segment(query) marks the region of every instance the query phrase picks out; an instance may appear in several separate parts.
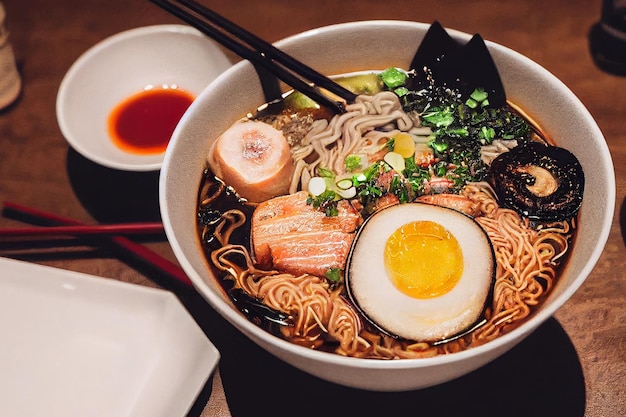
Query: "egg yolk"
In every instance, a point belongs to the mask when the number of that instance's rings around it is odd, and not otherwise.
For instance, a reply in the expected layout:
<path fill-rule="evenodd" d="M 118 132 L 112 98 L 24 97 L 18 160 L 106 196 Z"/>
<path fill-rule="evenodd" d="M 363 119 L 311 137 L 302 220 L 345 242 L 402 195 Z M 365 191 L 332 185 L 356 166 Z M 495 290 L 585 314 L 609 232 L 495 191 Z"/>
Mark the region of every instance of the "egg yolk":
<path fill-rule="evenodd" d="M 384 253 L 385 266 L 389 277 L 392 282 L 400 291 L 409 296 L 420 299 L 432 298 L 440 296 L 451 290 L 461 278 L 463 270 L 463 256 L 461 248 L 457 240 L 449 231 L 439 224 L 432 221 L 413 221 L 402 226 L 392 233 L 386 243 Z"/>

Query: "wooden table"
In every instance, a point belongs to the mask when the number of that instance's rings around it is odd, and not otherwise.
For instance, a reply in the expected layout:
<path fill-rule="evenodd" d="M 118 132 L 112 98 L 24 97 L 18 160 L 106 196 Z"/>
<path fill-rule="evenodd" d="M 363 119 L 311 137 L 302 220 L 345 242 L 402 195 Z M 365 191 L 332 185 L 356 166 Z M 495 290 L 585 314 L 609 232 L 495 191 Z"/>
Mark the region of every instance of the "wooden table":
<path fill-rule="evenodd" d="M 7 256 L 147 286 L 162 287 L 176 292 L 223 355 L 218 371 L 192 408 L 191 416 L 312 415 L 400 415 L 409 413 L 427 415 L 523 415 L 611 417 L 626 416 L 626 251 L 621 225 L 625 220 L 621 209 L 626 189 L 626 79 L 608 74 L 595 67 L 589 54 L 587 34 L 600 14 L 600 1 L 572 0 L 566 3 L 554 0 L 449 1 L 355 0 L 334 1 L 204 0 L 207 5 L 271 42 L 310 28 L 347 21 L 371 19 L 395 19 L 431 22 L 437 19 L 445 26 L 476 34 L 524 53 L 563 80 L 595 116 L 613 155 L 617 180 L 617 208 L 609 240 L 598 265 L 575 296 L 551 319 L 518 347 L 493 363 L 461 379 L 429 389 L 404 393 L 369 393 L 329 384 L 295 370 L 262 351 L 228 325 L 196 295 L 163 279 L 158 273 L 104 246 L 40 247 L 0 252 Z M 149 24 L 180 23 L 146 0 L 5 0 L 7 24 L 24 82 L 23 94 L 14 105 L 0 114 L 0 198 L 90 223 L 158 219 L 157 173 L 130 174 L 96 166 L 70 149 L 56 123 L 55 98 L 61 79 L 74 60 L 96 42 L 119 31 Z M 176 261 L 166 240 L 162 238 L 143 242 L 168 259 Z M 1 217 L 0 227 L 24 225 L 16 220 Z"/>

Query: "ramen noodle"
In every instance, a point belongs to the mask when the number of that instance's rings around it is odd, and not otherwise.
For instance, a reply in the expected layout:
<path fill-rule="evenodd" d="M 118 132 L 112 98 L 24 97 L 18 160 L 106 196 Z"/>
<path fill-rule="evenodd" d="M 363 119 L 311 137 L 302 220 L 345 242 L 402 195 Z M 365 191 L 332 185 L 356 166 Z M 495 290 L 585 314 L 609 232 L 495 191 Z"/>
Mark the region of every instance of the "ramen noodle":
<path fill-rule="evenodd" d="M 360 95 L 355 103 L 347 105 L 345 113 L 326 118 L 311 117 L 311 112 L 300 112 L 289 109 L 261 120 L 288 136 L 293 166 L 286 195 L 275 197 L 283 204 L 298 210 L 297 215 L 281 220 L 279 236 L 266 236 L 254 215 L 269 203 L 249 201 L 217 176 L 209 163 L 199 194 L 199 234 L 208 258 L 227 292 L 242 291 L 249 306 L 242 309 L 254 322 L 281 337 L 299 345 L 352 357 L 386 359 L 421 358 L 457 352 L 489 342 L 523 322 L 547 296 L 555 285 L 575 232 L 576 216 L 545 220 L 534 218 L 502 202 L 491 182 L 490 165 L 500 155 L 531 142 L 540 141 L 551 148 L 545 135 L 530 129 L 525 137 L 494 137 L 486 144 L 479 144 L 469 162 L 454 160 L 459 145 L 451 141 L 446 152 L 432 142 L 434 128 L 424 123 L 424 112 L 407 111 L 400 97 L 390 90 L 371 95 Z M 452 207 L 477 223 L 486 235 L 493 252 L 494 266 L 488 297 L 479 317 L 468 329 L 433 340 L 411 340 L 391 333 L 380 327 L 357 306 L 346 287 L 345 261 L 363 223 L 386 207 L 402 204 L 423 204 L 428 198 L 428 204 Z M 336 235 L 348 253 L 321 254 L 321 246 L 332 243 Z M 411 156 L 399 158 L 392 154 L 404 152 L 400 147 L 400 134 L 410 135 Z M 261 249 L 254 244 L 262 238 L 274 245 L 266 260 L 261 261 Z M 306 267 L 313 258 L 329 263 L 324 275 Z M 296 255 L 292 249 L 316 251 L 311 259 L 289 262 Z M 331 216 L 343 233 L 323 229 Z M 321 192 L 309 192 L 321 177 L 326 188 Z M 298 233 L 312 242 L 309 246 L 298 246 Z M 351 210 L 360 216 L 346 229 Z M 283 208 L 271 198 L 274 212 Z M 270 230 L 275 218 L 264 218 Z M 303 134 L 292 136 L 295 125 Z M 284 322 L 277 324 L 271 317 L 280 317 Z M 510 106 L 506 110 L 522 119 Z M 299 230 L 290 230 L 295 223 Z"/>

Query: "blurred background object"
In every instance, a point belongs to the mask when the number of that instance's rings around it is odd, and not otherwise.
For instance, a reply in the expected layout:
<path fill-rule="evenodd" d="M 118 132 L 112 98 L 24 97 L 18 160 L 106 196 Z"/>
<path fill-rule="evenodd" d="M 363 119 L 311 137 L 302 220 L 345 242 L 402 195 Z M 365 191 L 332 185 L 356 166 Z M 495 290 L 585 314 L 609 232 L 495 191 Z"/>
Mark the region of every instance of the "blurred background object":
<path fill-rule="evenodd" d="M 603 0 L 602 5 L 600 21 L 593 25 L 589 34 L 589 41 L 590 51 L 596 65 L 601 69 L 610 73 L 623 76 L 626 75 L 626 0 Z"/>
<path fill-rule="evenodd" d="M 9 40 L 9 33 L 5 25 L 6 13 L 3 3 L 0 1 L 0 109 L 3 109 L 13 103 L 19 95 L 21 88 L 21 79 L 16 66 L 15 58 L 11 44 Z"/>

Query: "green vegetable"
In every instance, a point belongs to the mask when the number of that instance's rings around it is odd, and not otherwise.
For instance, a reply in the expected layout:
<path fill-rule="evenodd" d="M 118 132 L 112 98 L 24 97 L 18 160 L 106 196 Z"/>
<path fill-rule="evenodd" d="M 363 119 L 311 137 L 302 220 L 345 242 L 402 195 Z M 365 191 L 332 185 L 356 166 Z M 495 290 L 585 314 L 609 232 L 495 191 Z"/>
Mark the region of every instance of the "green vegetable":
<path fill-rule="evenodd" d="M 405 161 L 405 169 L 403 172 L 404 177 L 406 178 L 411 187 L 411 189 L 414 195 L 422 195 L 424 192 L 424 186 L 425 182 L 429 179 L 431 175 L 428 169 L 420 168 L 415 162 L 414 158 L 407 158 Z"/>
<path fill-rule="evenodd" d="M 352 179 L 348 178 L 346 178 L 341 180 L 336 183 L 337 188 L 341 190 L 346 190 L 352 187 L 353 186 L 353 182 Z"/>
<path fill-rule="evenodd" d="M 336 81 L 346 88 L 356 94 L 362 94 L 373 95 L 383 90 L 383 83 L 380 77 L 375 73 L 366 73 L 340 78 Z"/>
<path fill-rule="evenodd" d="M 394 88 L 394 92 L 398 97 L 402 97 L 408 94 L 409 94 L 409 90 L 405 87 L 399 87 L 395 89 Z"/>
<path fill-rule="evenodd" d="M 320 105 L 309 97 L 298 91 L 294 91 L 285 98 L 286 106 L 292 107 L 298 109 L 319 109 Z"/>
<path fill-rule="evenodd" d="M 365 174 L 361 173 L 357 174 L 352 177 L 353 186 L 357 186 L 367 181 L 367 178 Z"/>
<path fill-rule="evenodd" d="M 364 207 L 367 207 L 373 203 L 384 194 L 385 190 L 378 184 L 378 177 L 386 170 L 384 161 L 379 161 L 367 167 L 363 173 L 353 177 L 353 183 L 357 190 L 357 197 Z"/>
<path fill-rule="evenodd" d="M 314 198 L 311 194 L 307 199 L 307 204 L 311 204 L 315 208 L 325 212 L 326 216 L 331 217 L 338 215 L 337 202 L 338 202 L 336 193 L 331 190 L 327 190 Z"/>
<path fill-rule="evenodd" d="M 386 143 L 385 146 L 388 152 L 390 152 L 394 151 L 395 147 L 395 140 L 394 138 L 390 138 Z"/>
<path fill-rule="evenodd" d="M 444 142 L 437 142 L 435 137 L 429 141 L 428 145 L 436 151 L 437 153 L 442 154 L 447 150 L 449 146 L 448 143 Z"/>
<path fill-rule="evenodd" d="M 397 175 L 392 178 L 390 186 L 389 192 L 397 196 L 401 204 L 402 203 L 408 203 L 413 199 L 413 195 L 412 190 L 410 187 L 410 183 L 403 181 L 403 177 Z"/>
<path fill-rule="evenodd" d="M 487 167 L 480 157 L 480 148 L 498 139 L 515 139 L 521 143 L 530 140 L 531 128 L 525 120 L 506 105 L 501 108 L 493 108 L 489 106 L 488 92 L 484 88 L 476 87 L 469 96 L 465 97 L 458 91 L 433 83 L 426 88 L 416 91 L 411 91 L 400 96 L 405 111 L 418 112 L 423 126 L 432 129 L 427 145 L 433 149 L 436 158 L 448 165 L 446 176 L 456 183 L 460 183 L 459 177 L 464 181 L 481 181 L 486 179 Z M 438 173 L 444 172 L 440 167 Z M 393 87 L 393 91 L 401 87 Z"/>
<path fill-rule="evenodd" d="M 491 142 L 495 137 L 495 130 L 491 127 L 482 126 L 478 134 L 480 139 L 484 139 L 487 143 L 491 143 Z"/>
<path fill-rule="evenodd" d="M 338 268 L 332 268 L 325 272 L 325 276 L 327 280 L 331 282 L 331 284 L 337 284 L 341 282 L 342 280 L 342 270 Z"/>
<path fill-rule="evenodd" d="M 433 166 L 433 169 L 435 176 L 439 177 L 443 177 L 446 175 L 447 171 L 447 167 L 448 163 L 441 161 L 439 162 Z"/>
<path fill-rule="evenodd" d="M 478 103 L 474 100 L 470 98 L 464 103 L 467 105 L 467 106 L 473 109 L 476 109 L 478 107 Z"/>
<path fill-rule="evenodd" d="M 441 109 L 435 108 L 421 115 L 422 119 L 428 124 L 438 128 L 443 127 L 447 127 L 453 124 L 455 119 L 452 107 L 445 107 Z"/>
<path fill-rule="evenodd" d="M 476 88 L 470 95 L 470 96 L 465 103 L 469 108 L 475 109 L 479 107 L 485 107 L 489 105 L 488 97 L 488 93 L 482 88 Z"/>
<path fill-rule="evenodd" d="M 398 68 L 390 67 L 380 73 L 380 77 L 385 85 L 387 87 L 391 89 L 398 87 L 400 87 L 404 85 L 408 77 L 406 73 Z"/>
<path fill-rule="evenodd" d="M 325 178 L 329 178 L 334 179 L 335 175 L 335 173 L 331 170 L 326 168 L 320 167 L 318 167 L 318 175 L 321 177 Z"/>
<path fill-rule="evenodd" d="M 366 168 L 362 175 L 365 177 L 365 181 L 369 182 L 370 181 L 377 178 L 378 176 L 384 168 L 385 164 L 379 161 L 379 162 L 375 163 L 371 165 Z"/>
<path fill-rule="evenodd" d="M 344 163 L 347 171 L 351 172 L 361 167 L 361 157 L 358 155 L 348 155 L 345 159 Z"/>
<path fill-rule="evenodd" d="M 488 98 L 488 94 L 484 89 L 479 87 L 480 88 L 476 88 L 470 95 L 470 99 L 471 98 L 477 102 L 481 103 Z"/>

